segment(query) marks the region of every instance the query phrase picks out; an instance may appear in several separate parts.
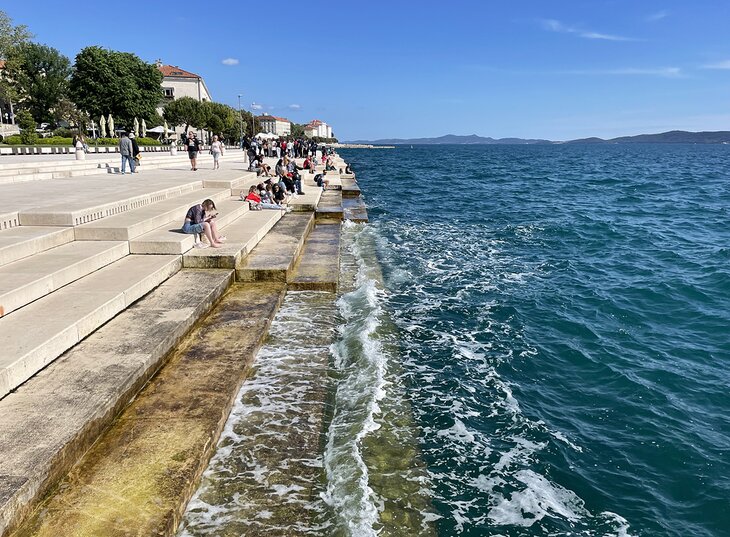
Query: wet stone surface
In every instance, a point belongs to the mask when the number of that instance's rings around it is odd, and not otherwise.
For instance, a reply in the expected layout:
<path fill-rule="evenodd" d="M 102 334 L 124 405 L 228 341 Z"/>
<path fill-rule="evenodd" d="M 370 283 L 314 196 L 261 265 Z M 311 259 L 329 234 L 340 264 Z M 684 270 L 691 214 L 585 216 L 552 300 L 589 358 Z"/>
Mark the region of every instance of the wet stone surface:
<path fill-rule="evenodd" d="M 324 474 L 321 456 L 330 380 L 327 374 L 332 340 L 337 321 L 334 297 L 331 293 L 295 292 L 288 294 L 271 327 L 269 338 L 256 357 L 252 373 L 240 390 L 215 455 L 204 475 L 201 487 L 189 504 L 179 536 L 186 537 L 207 535 L 226 536 L 271 536 L 330 535 L 331 514 L 320 496 L 324 489 Z"/>

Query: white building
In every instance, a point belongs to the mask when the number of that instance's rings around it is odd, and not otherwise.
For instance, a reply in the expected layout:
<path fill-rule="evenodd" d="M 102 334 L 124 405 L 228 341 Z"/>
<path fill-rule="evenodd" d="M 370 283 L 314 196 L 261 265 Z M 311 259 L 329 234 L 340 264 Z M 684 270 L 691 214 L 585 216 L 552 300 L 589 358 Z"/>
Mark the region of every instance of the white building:
<path fill-rule="evenodd" d="M 280 136 L 288 136 L 291 132 L 291 123 L 288 119 L 269 115 L 264 115 L 257 117 L 261 126 L 262 131 L 266 133 L 271 133 Z"/>
<path fill-rule="evenodd" d="M 333 136 L 332 128 L 328 125 L 320 120 L 316 119 L 305 126 L 305 135 L 310 138 L 315 136 L 325 138 L 332 138 Z"/>
<path fill-rule="evenodd" d="M 184 97 L 190 97 L 202 102 L 212 101 L 212 98 L 206 85 L 202 77 L 177 66 L 163 65 L 158 59 L 156 66 L 163 76 L 162 87 L 164 96 L 161 105 L 158 109 L 158 113 L 162 114 L 165 104 L 170 101 Z M 174 129 L 175 133 L 179 135 L 184 132 L 184 126 L 174 126 L 170 125 L 170 129 Z M 204 133 L 198 130 L 198 136 L 202 141 Z"/>

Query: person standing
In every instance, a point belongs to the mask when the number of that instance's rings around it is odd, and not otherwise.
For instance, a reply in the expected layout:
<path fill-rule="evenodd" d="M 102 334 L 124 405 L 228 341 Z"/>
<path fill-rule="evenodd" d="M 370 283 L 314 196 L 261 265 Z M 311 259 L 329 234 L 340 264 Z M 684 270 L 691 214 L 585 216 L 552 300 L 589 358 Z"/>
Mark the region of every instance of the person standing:
<path fill-rule="evenodd" d="M 121 156 L 121 173 L 125 175 L 127 160 L 129 163 L 131 173 L 135 173 L 135 165 L 134 161 L 132 157 L 133 153 L 133 148 L 132 143 L 128 136 L 126 132 L 123 132 L 118 145 Z"/>
<path fill-rule="evenodd" d="M 141 159 L 141 155 L 139 146 L 136 140 L 135 134 L 133 132 L 129 134 L 129 138 L 132 145 L 132 158 L 134 162 L 135 166 L 131 173 L 137 173 L 137 167 Z"/>
<path fill-rule="evenodd" d="M 219 161 L 220 157 L 223 153 L 224 149 L 223 144 L 219 140 L 217 135 L 213 135 L 213 140 L 211 144 L 211 153 L 213 157 L 214 163 L 213 169 L 216 170 L 220 169 L 220 165 Z"/>
<path fill-rule="evenodd" d="M 191 163 L 191 171 L 197 171 L 197 157 L 200 150 L 200 144 L 194 131 L 188 131 L 188 137 L 185 144 L 187 149 L 189 158 Z"/>

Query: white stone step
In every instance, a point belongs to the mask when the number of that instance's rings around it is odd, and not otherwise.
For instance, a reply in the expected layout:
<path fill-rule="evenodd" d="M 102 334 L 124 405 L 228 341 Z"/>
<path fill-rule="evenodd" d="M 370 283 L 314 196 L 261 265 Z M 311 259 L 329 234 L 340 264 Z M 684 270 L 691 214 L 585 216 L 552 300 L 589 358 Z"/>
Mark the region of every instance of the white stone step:
<path fill-rule="evenodd" d="M 257 172 L 220 170 L 221 174 L 219 177 L 217 171 L 215 176 L 204 179 L 203 184 L 205 188 L 227 188 L 232 190 L 236 190 L 235 195 L 238 195 L 238 190 L 245 189 L 247 190 L 251 185 L 258 184 L 260 181 L 256 173 Z M 223 172 L 229 172 L 226 174 Z"/>
<path fill-rule="evenodd" d="M 138 184 L 127 194 L 116 191 L 111 191 L 103 194 L 97 194 L 84 184 L 84 189 L 74 193 L 65 202 L 53 203 L 54 198 L 37 200 L 37 206 L 19 211 L 20 224 L 24 226 L 76 226 L 129 211 L 168 199 L 185 193 L 199 191 L 202 187 L 202 181 L 181 182 L 172 186 L 157 186 L 151 185 L 146 188 Z M 52 181 L 52 185 L 63 185 L 62 181 Z M 13 188 L 21 188 L 27 185 L 8 185 Z M 69 181 L 78 181 L 77 178 Z"/>
<path fill-rule="evenodd" d="M 20 308 L 129 254 L 129 246 L 127 241 L 105 241 L 77 242 L 69 243 L 0 267 L 0 317 Z"/>
<path fill-rule="evenodd" d="M 208 198 L 217 203 L 230 197 L 229 190 L 213 189 L 202 189 L 183 194 L 132 210 L 75 227 L 75 234 L 76 240 L 130 240 L 155 229 L 177 218 L 182 227 L 187 210 L 192 206 L 199 203 Z"/>
<path fill-rule="evenodd" d="M 0 399 L 24 382 L 71 347 L 181 269 L 181 256 L 138 256 L 130 255 L 0 319 Z"/>
<path fill-rule="evenodd" d="M 235 268 L 238 264 L 282 217 L 284 211 L 278 210 L 263 210 L 259 211 L 249 211 L 225 228 L 225 234 L 228 240 L 223 247 L 219 248 L 192 249 L 183 255 L 183 266 L 193 268 Z"/>
<path fill-rule="evenodd" d="M 74 237 L 73 228 L 69 227 L 18 226 L 0 231 L 0 267 L 7 264 L 38 253 L 73 241 Z"/>
<path fill-rule="evenodd" d="M 193 247 L 195 239 L 194 235 L 182 233 L 181 229 L 182 221 L 177 215 L 174 219 L 154 230 L 139 236 L 129 242 L 131 254 L 183 254 Z M 226 227 L 244 214 L 249 210 L 249 203 L 240 201 L 237 197 L 215 203 L 219 213 L 216 222 L 220 231 L 224 231 Z"/>

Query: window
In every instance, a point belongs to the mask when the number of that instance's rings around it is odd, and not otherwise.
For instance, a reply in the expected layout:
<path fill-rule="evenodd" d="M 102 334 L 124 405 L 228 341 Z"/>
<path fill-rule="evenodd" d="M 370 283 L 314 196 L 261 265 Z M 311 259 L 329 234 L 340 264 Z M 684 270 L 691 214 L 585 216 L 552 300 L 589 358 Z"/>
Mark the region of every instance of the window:
<path fill-rule="evenodd" d="M 169 98 L 170 99 L 174 98 L 174 88 L 163 88 L 165 98 Z"/>

